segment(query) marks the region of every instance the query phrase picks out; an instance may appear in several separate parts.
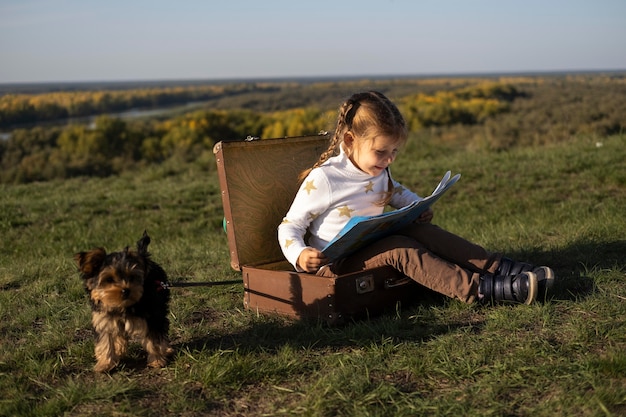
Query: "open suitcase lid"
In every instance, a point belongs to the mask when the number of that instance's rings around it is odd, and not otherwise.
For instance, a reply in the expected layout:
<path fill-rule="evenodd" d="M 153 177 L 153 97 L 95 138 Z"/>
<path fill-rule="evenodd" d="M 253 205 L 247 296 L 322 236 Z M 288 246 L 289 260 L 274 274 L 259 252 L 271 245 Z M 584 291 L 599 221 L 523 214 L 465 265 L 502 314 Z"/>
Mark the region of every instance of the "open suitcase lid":
<path fill-rule="evenodd" d="M 290 206 L 299 186 L 298 175 L 305 169 L 312 166 L 327 148 L 329 137 L 327 133 L 318 135 L 273 139 L 218 142 L 213 149 L 216 159 L 224 212 L 232 268 L 239 271 L 244 266 L 261 266 L 285 261 L 277 239 L 277 228 Z"/>

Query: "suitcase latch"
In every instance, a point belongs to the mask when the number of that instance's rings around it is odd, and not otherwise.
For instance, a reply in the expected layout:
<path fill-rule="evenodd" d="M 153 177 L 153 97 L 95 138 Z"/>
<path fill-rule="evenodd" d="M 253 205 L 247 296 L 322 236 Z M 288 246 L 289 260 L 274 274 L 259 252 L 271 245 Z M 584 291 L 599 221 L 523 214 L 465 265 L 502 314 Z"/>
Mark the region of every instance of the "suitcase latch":
<path fill-rule="evenodd" d="M 368 275 L 356 278 L 356 290 L 357 294 L 362 294 L 374 291 L 374 282 L 373 275 Z"/>

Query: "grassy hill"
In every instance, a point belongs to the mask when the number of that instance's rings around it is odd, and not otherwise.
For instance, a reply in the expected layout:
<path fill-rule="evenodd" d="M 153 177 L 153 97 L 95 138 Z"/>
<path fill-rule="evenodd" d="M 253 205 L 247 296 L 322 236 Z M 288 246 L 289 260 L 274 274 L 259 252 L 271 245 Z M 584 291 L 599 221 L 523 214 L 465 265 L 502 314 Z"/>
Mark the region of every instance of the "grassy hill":
<path fill-rule="evenodd" d="M 105 178 L 76 178 L 0 187 L 0 416 L 182 415 L 306 415 L 385 416 L 444 415 L 577 416 L 624 415 L 626 411 L 626 221 L 626 135 L 588 136 L 502 150 L 456 148 L 415 134 L 394 165 L 394 176 L 420 194 L 428 194 L 445 169 L 462 173 L 462 180 L 435 207 L 435 222 L 456 233 L 515 258 L 554 266 L 559 280 L 545 301 L 529 306 L 482 307 L 426 295 L 413 306 L 400 306 L 396 312 L 331 328 L 319 323 L 304 323 L 243 310 L 243 285 L 172 288 L 171 336 L 176 352 L 169 366 L 158 371 L 144 368 L 145 355 L 137 345 L 120 368 L 110 375 L 94 375 L 93 341 L 88 303 L 71 257 L 75 252 L 101 246 L 114 251 L 133 244 L 146 228 L 152 237 L 151 253 L 174 281 L 219 281 L 240 279 L 240 274 L 230 269 L 226 237 L 222 229 L 222 209 L 214 161 L 205 158 L 186 164 L 170 162 Z"/>

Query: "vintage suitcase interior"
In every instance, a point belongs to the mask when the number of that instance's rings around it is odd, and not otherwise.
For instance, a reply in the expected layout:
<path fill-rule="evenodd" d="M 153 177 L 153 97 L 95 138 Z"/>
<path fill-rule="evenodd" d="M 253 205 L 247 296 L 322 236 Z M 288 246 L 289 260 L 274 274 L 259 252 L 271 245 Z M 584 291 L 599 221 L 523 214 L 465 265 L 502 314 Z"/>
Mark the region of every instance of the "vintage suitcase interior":
<path fill-rule="evenodd" d="M 297 179 L 300 172 L 308 167 L 313 165 L 328 144 L 328 135 L 316 135 L 279 139 L 270 139 L 217 143 L 214 148 L 218 170 L 227 234 L 230 250 L 231 267 L 236 270 L 241 270 L 243 266 L 266 266 L 285 261 L 277 240 L 277 227 L 290 206 L 299 185 Z"/>
<path fill-rule="evenodd" d="M 214 148 L 218 170 L 232 268 L 241 271 L 244 279 L 244 307 L 264 312 L 273 312 L 298 317 L 318 317 L 330 322 L 337 322 L 348 316 L 378 311 L 385 305 L 393 305 L 411 294 L 406 289 L 414 284 L 391 268 L 380 268 L 334 278 L 320 278 L 310 274 L 295 272 L 290 264 L 285 260 L 277 240 L 277 227 L 290 206 L 299 185 L 297 178 L 301 171 L 313 165 L 328 144 L 328 134 L 310 136 L 217 143 Z M 380 289 L 385 290 L 383 294 L 377 294 Z"/>

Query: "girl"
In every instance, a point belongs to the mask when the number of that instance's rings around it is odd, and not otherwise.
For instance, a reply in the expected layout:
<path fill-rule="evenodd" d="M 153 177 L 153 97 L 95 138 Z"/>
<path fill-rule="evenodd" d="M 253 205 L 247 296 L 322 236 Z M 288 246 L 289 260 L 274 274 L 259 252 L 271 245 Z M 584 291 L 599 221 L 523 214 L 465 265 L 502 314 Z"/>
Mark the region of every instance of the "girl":
<path fill-rule="evenodd" d="M 396 106 L 380 92 L 371 91 L 354 94 L 340 108 L 335 132 L 328 147 L 314 166 L 301 174 L 302 184 L 287 214 L 278 228 L 278 240 L 285 256 L 298 272 L 314 273 L 325 278 L 382 266 L 391 266 L 420 284 L 442 294 L 468 302 L 495 302 L 506 301 L 530 304 L 540 293 L 553 285 L 554 273 L 549 267 L 537 267 L 505 258 L 431 224 L 433 213 L 430 209 L 408 228 L 371 244 L 331 264 L 321 250 L 342 228 L 352 216 L 367 216 L 380 214 L 387 204 L 398 209 L 422 198 L 392 179 L 389 168 L 408 137 L 405 121 Z M 307 243 L 304 236 L 309 233 Z"/>

